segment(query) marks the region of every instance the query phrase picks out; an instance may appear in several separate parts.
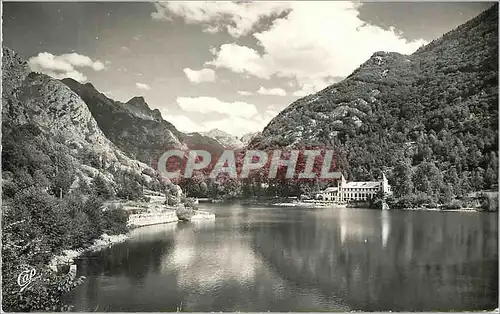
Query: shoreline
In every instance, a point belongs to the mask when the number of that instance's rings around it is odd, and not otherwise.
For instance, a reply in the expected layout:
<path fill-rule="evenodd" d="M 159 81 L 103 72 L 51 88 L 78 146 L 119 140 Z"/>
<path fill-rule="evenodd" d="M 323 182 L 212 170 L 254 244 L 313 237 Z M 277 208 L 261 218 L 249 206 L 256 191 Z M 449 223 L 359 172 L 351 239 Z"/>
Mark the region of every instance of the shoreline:
<path fill-rule="evenodd" d="M 105 233 L 95 240 L 87 247 L 82 247 L 75 249 L 71 249 L 63 250 L 60 254 L 53 256 L 48 265 L 50 270 L 57 271 L 58 267 L 66 265 L 70 266 L 74 265 L 76 259 L 85 253 L 90 252 L 96 252 L 110 247 L 113 245 L 127 241 L 130 237 L 130 232 L 134 229 L 154 225 L 176 223 L 180 221 L 177 216 L 175 211 L 167 211 L 169 212 L 157 213 L 134 214 L 129 216 L 129 221 L 127 224 L 130 230 L 126 234 L 110 235 Z M 194 221 L 209 220 L 215 220 L 215 214 L 202 210 L 196 210 L 194 216 L 192 217 Z"/>
<path fill-rule="evenodd" d="M 483 212 L 482 210 L 480 210 L 473 208 L 452 209 L 448 209 L 430 208 L 408 208 L 406 209 L 397 209 L 395 210 L 414 211 L 424 211 L 443 212 Z M 487 212 L 488 211 L 484 211 L 485 212 Z"/>
<path fill-rule="evenodd" d="M 316 204 L 316 205 L 303 202 L 304 203 L 271 203 L 273 204 L 265 203 L 255 203 L 261 205 L 267 205 L 286 208 L 286 207 L 301 208 L 319 208 L 352 209 L 363 209 L 384 210 L 379 208 L 372 208 L 364 206 L 334 205 L 336 204 L 328 205 Z M 476 212 L 474 213 L 489 212 L 476 208 L 449 209 L 431 208 L 421 207 L 415 208 L 399 208 L 389 209 L 387 210 L 400 211 L 421 211 L 444 212 Z"/>
<path fill-rule="evenodd" d="M 54 256 L 50 261 L 48 265 L 49 269 L 50 269 L 56 272 L 59 266 L 67 265 L 69 266 L 74 265 L 75 259 L 87 252 L 96 252 L 104 249 L 116 244 L 124 242 L 129 238 L 129 234 L 109 235 L 105 233 L 98 238 L 94 240 L 92 244 L 87 247 L 83 247 L 75 249 L 70 249 L 64 250 L 59 254 Z"/>

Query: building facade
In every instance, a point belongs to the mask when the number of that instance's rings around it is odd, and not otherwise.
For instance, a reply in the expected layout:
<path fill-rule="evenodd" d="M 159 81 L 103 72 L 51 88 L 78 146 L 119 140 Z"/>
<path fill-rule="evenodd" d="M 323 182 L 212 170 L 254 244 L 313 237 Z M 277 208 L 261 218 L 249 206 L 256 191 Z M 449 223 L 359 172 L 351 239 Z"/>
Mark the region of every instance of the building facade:
<path fill-rule="evenodd" d="M 341 203 L 353 201 L 366 201 L 374 196 L 381 191 L 384 195 L 388 195 L 392 194 L 391 186 L 390 186 L 384 173 L 380 181 L 347 182 L 342 174 L 340 181 L 337 182 L 337 187 L 329 187 L 317 194 L 315 198 L 328 201 L 335 201 Z"/>

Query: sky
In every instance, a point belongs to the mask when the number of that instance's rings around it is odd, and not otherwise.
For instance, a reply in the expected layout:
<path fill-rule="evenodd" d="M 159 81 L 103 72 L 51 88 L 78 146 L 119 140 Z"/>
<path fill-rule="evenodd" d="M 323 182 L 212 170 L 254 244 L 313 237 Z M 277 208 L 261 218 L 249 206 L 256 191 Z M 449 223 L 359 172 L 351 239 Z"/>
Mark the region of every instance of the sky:
<path fill-rule="evenodd" d="M 425 2 L 389 3 L 334 1 L 261 2 L 253 1 L 223 2 L 197 1 L 172 2 L 3 2 L 3 45 L 13 49 L 27 59 L 33 71 L 43 72 L 56 78 L 71 77 L 83 83 L 90 82 L 101 92 L 113 99 L 124 102 L 135 96 L 143 96 L 152 109 L 159 109 L 163 117 L 183 132 L 199 132 L 217 128 L 237 136 L 262 130 L 272 118 L 295 100 L 342 80 L 377 51 L 392 51 L 408 54 L 489 8 L 493 2 Z"/>

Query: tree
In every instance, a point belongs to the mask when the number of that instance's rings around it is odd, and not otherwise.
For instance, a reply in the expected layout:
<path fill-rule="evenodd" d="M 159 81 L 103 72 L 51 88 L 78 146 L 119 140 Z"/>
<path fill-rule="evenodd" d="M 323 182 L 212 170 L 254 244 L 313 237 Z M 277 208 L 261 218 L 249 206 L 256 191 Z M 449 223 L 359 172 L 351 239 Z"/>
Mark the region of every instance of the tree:
<path fill-rule="evenodd" d="M 54 177 L 52 181 L 51 192 L 54 195 L 60 198 L 67 193 L 75 179 L 75 169 L 71 159 L 66 155 L 63 154 L 63 152 L 59 152 L 54 156 L 55 172 Z"/>
<path fill-rule="evenodd" d="M 94 178 L 93 182 L 94 188 L 96 195 L 104 199 L 109 199 L 113 198 L 114 195 L 113 190 L 110 184 L 106 181 L 102 175 L 98 175 L 98 176 Z"/>
<path fill-rule="evenodd" d="M 90 196 L 86 201 L 84 206 L 84 210 L 89 220 L 91 227 L 90 238 L 97 238 L 102 234 L 103 230 L 103 224 L 102 220 L 103 210 L 103 203 L 102 199 L 96 196 Z"/>
<path fill-rule="evenodd" d="M 493 186 L 498 184 L 498 158 L 496 153 L 495 152 L 491 152 L 488 159 L 486 170 L 484 176 L 484 182 L 485 184 L 488 188 L 492 188 Z"/>
<path fill-rule="evenodd" d="M 102 216 L 103 222 L 102 224 L 103 228 L 103 232 L 110 235 L 121 234 L 128 232 L 127 224 L 129 217 L 129 213 L 122 208 L 112 208 L 114 209 L 109 209 L 103 212 Z"/>
<path fill-rule="evenodd" d="M 413 180 L 415 187 L 416 191 L 422 192 L 430 196 L 436 201 L 439 196 L 440 192 L 443 185 L 443 180 L 441 172 L 436 166 L 433 162 L 423 162 L 418 165 L 414 175 Z"/>
<path fill-rule="evenodd" d="M 439 201 L 441 204 L 445 204 L 450 202 L 452 200 L 453 196 L 453 189 L 452 185 L 448 183 L 443 186 L 439 197 Z"/>
<path fill-rule="evenodd" d="M 129 200 L 135 200 L 139 199 L 143 197 L 143 188 L 141 184 L 135 180 L 130 177 L 130 174 L 126 173 L 122 174 L 116 176 L 116 182 L 118 187 L 116 195 L 117 197 Z"/>
<path fill-rule="evenodd" d="M 402 197 L 410 194 L 413 192 L 412 171 L 411 166 L 411 162 L 408 158 L 400 161 L 396 165 L 393 170 L 393 176 L 394 180 L 393 189 L 394 195 L 397 197 Z"/>

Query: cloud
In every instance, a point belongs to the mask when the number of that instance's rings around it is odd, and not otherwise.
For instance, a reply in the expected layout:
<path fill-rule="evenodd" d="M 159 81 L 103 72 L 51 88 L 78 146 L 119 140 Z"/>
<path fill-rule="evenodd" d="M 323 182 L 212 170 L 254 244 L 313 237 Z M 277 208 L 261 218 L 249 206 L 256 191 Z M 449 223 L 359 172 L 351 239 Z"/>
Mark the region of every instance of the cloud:
<path fill-rule="evenodd" d="M 251 132 L 260 131 L 266 126 L 269 121 L 261 120 L 257 119 L 245 119 L 240 117 L 236 117 L 228 117 L 217 120 L 207 121 L 203 122 L 203 126 L 207 131 L 213 129 L 217 128 L 232 135 L 239 136 L 246 134 Z"/>
<path fill-rule="evenodd" d="M 185 114 L 171 114 L 166 110 L 161 110 L 163 118 L 172 123 L 180 131 L 188 133 L 191 132 L 205 132 L 217 128 L 235 136 L 240 136 L 251 132 L 260 131 L 278 114 L 276 106 L 270 106 L 262 113 L 257 113 L 256 110 L 253 114 L 243 115 L 226 115 L 219 118 L 210 120 L 194 121 L 190 116 L 189 112 L 198 111 L 194 109 L 192 105 L 186 106 L 185 102 L 180 101 L 185 105 L 181 106 L 186 112 Z M 210 98 L 208 97 L 198 97 L 197 100 L 200 104 L 203 103 L 201 98 Z M 219 112 L 222 110 L 214 110 L 211 112 Z M 200 113 L 208 113 L 208 110 Z M 225 103 L 226 105 L 230 105 L 229 103 Z"/>
<path fill-rule="evenodd" d="M 300 97 L 304 97 L 308 95 L 313 94 L 327 86 L 324 83 L 320 82 L 316 85 L 317 84 L 304 84 L 300 90 L 295 91 L 292 95 L 295 96 Z"/>
<path fill-rule="evenodd" d="M 173 124 L 179 131 L 188 133 L 193 132 L 202 132 L 206 130 L 199 124 L 201 123 L 196 123 L 186 116 L 182 115 L 177 115 L 163 114 L 162 112 L 162 117 L 167 121 Z"/>
<path fill-rule="evenodd" d="M 233 43 L 231 44 L 222 44 L 219 50 L 210 50 L 215 56 L 214 60 L 205 63 L 207 65 L 211 65 L 220 68 L 225 68 L 237 73 L 242 73 L 249 74 L 258 78 L 269 79 L 273 73 L 271 69 L 263 61 L 263 59 L 256 50 L 245 46 L 241 46 Z"/>
<path fill-rule="evenodd" d="M 253 95 L 253 93 L 248 91 L 237 91 L 237 93 L 243 96 L 249 96 Z"/>
<path fill-rule="evenodd" d="M 327 77 L 329 78 L 319 79 L 315 80 L 310 83 L 302 84 L 301 89 L 296 91 L 292 93 L 293 96 L 302 97 L 304 97 L 308 95 L 313 94 L 327 87 L 328 86 L 338 82 L 342 80 L 342 78 L 338 77 Z"/>
<path fill-rule="evenodd" d="M 148 85 L 143 83 L 137 82 L 136 83 L 136 87 L 140 89 L 146 90 L 150 90 L 152 88 Z"/>
<path fill-rule="evenodd" d="M 213 6 L 205 5 L 210 11 L 206 16 L 198 17 L 201 4 L 178 3 L 176 9 L 168 12 L 178 14 L 193 23 L 215 22 L 220 26 L 235 25 L 243 32 L 251 34 L 257 41 L 258 50 L 235 43 L 227 43 L 210 52 L 215 55 L 213 59 L 205 64 L 264 79 L 269 79 L 274 76 L 296 80 L 299 86 L 306 84 L 315 85 L 317 90 L 325 87 L 332 77 L 346 77 L 357 67 L 368 59 L 375 51 L 390 51 L 408 54 L 414 52 L 417 48 L 426 43 L 423 39 L 411 41 L 404 38 L 400 32 L 393 28 L 386 29 L 367 23 L 359 18 L 359 8 L 362 4 L 343 1 L 329 1 L 319 2 L 298 1 L 294 2 L 281 2 L 277 5 L 268 7 L 263 2 L 255 2 L 251 5 L 258 7 L 259 16 L 271 16 L 277 13 L 285 13 L 274 20 L 271 26 L 262 31 L 254 30 L 259 18 L 248 19 L 247 22 L 253 21 L 254 26 L 241 26 L 234 22 L 244 18 L 248 14 L 242 10 L 230 10 L 217 5 Z M 225 19 L 220 19 L 218 14 L 222 16 L 229 16 Z"/>
<path fill-rule="evenodd" d="M 265 95 L 284 96 L 288 95 L 287 94 L 286 91 L 280 88 L 275 88 L 267 89 L 261 86 L 257 92 L 258 94 Z"/>
<path fill-rule="evenodd" d="M 75 53 L 71 53 L 59 55 L 54 55 L 47 52 L 41 52 L 37 56 L 29 58 L 28 63 L 32 71 L 43 73 L 58 79 L 67 78 L 67 77 L 72 78 L 80 82 L 84 82 L 88 79 L 84 74 L 77 70 L 77 68 L 89 68 L 95 71 L 102 71 L 105 67 L 103 62 L 97 60 L 93 61 L 90 57 Z"/>
<path fill-rule="evenodd" d="M 214 112 L 236 117 L 247 118 L 251 117 L 258 113 L 255 105 L 244 102 L 232 102 L 232 103 L 220 101 L 219 99 L 212 97 L 207 97 L 203 96 L 201 97 L 178 97 L 177 100 L 178 105 L 184 110 L 190 112 L 207 113 Z"/>
<path fill-rule="evenodd" d="M 202 69 L 197 71 L 189 68 L 184 68 L 183 70 L 187 77 L 189 81 L 193 83 L 208 82 L 214 82 L 216 78 L 215 71 L 211 69 L 205 68 Z"/>
<path fill-rule="evenodd" d="M 152 18 L 156 20 L 172 20 L 172 16 L 180 16 L 187 24 L 202 24 L 204 28 L 203 32 L 214 33 L 226 30 L 232 37 L 239 37 L 248 34 L 262 18 L 285 11 L 288 7 L 287 3 L 283 2 L 267 2 L 255 3 L 249 2 L 211 1 L 174 1 L 155 3 L 156 12 L 151 13 Z"/>
<path fill-rule="evenodd" d="M 64 54 L 58 57 L 66 61 L 71 64 L 75 67 L 89 67 L 96 71 L 99 71 L 104 69 L 104 65 L 102 62 L 98 61 L 93 61 L 90 57 L 78 54 L 79 53 L 72 53 L 68 54 Z"/>
<path fill-rule="evenodd" d="M 265 112 L 265 116 L 270 116 L 272 118 L 278 115 L 278 112 L 273 110 L 266 110 Z"/>

